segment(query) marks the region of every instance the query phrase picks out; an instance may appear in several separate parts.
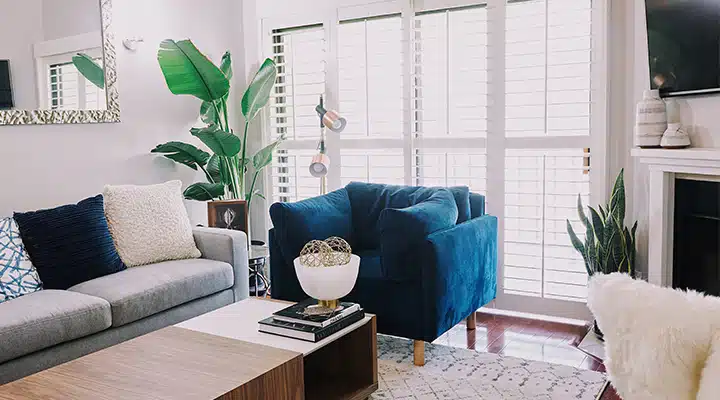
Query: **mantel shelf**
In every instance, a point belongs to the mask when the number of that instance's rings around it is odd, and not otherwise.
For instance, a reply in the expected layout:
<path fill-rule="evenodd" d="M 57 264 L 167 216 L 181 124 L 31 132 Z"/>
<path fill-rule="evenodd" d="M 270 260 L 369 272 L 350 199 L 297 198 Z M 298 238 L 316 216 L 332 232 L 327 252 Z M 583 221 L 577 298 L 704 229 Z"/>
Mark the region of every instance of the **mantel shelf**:
<path fill-rule="evenodd" d="M 698 148 L 676 149 L 668 149 L 654 148 L 650 149 L 634 148 L 631 153 L 632 156 L 637 158 L 660 159 L 667 159 L 668 162 L 672 162 L 672 160 L 694 160 L 713 161 L 720 162 L 720 148 Z"/>
<path fill-rule="evenodd" d="M 651 170 L 660 170 L 668 173 L 705 175 L 720 177 L 720 148 L 699 148 L 677 149 L 644 149 L 636 148 L 632 150 L 631 155 L 641 163 L 649 166 Z"/>

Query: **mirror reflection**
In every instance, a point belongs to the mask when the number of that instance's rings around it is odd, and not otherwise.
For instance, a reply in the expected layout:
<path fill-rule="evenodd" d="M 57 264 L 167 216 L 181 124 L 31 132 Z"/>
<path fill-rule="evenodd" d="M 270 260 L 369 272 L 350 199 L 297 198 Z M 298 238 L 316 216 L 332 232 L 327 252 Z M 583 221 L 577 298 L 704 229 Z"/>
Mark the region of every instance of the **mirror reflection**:
<path fill-rule="evenodd" d="M 103 63 L 100 1 L 96 0 L 0 0 L 0 79 L 0 110 L 105 110 L 107 106 Z"/>

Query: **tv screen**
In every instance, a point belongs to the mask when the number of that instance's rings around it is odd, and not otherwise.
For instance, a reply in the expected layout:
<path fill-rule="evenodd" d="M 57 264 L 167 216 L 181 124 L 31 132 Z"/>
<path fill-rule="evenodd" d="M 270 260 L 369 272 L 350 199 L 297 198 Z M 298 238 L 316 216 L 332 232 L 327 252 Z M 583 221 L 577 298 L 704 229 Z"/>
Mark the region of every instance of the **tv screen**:
<path fill-rule="evenodd" d="M 646 0 L 646 7 L 651 85 L 652 89 L 659 89 L 662 95 L 667 96 L 720 92 L 720 0 Z"/>
<path fill-rule="evenodd" d="M 10 77 L 9 64 L 9 60 L 0 60 L 0 110 L 13 108 L 13 101 L 11 85 Z"/>

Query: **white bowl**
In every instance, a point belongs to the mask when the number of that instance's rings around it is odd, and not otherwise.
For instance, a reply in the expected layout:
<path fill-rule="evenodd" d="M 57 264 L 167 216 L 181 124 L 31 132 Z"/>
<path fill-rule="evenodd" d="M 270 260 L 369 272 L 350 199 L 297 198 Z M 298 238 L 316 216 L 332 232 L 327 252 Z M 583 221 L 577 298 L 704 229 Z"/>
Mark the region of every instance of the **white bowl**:
<path fill-rule="evenodd" d="M 353 254 L 349 263 L 345 265 L 325 267 L 307 267 L 301 264 L 299 258 L 294 259 L 294 265 L 297 276 L 301 286 L 305 293 L 311 297 L 318 300 L 335 300 L 340 299 L 350 293 L 356 282 L 359 271 L 360 257 Z"/>

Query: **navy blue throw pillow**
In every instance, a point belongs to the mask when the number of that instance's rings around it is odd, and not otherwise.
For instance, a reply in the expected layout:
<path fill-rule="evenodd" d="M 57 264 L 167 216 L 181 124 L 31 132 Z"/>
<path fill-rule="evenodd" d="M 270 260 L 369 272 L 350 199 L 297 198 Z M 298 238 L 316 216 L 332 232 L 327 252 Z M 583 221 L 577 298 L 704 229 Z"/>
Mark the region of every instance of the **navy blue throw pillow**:
<path fill-rule="evenodd" d="M 126 269 L 117 252 L 110 234 L 104 213 L 103 196 L 99 195 L 84 200 L 75 205 L 67 205 L 52 209 L 21 213 L 14 213 L 14 218 L 19 228 L 21 238 L 33 264 L 37 270 L 45 289 L 66 289 L 77 284 Z"/>

